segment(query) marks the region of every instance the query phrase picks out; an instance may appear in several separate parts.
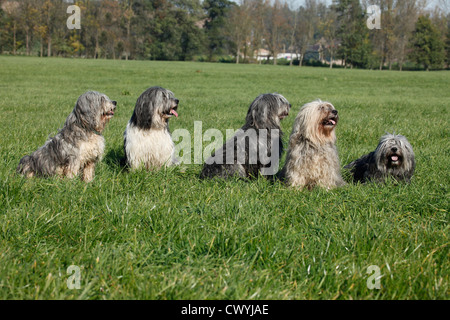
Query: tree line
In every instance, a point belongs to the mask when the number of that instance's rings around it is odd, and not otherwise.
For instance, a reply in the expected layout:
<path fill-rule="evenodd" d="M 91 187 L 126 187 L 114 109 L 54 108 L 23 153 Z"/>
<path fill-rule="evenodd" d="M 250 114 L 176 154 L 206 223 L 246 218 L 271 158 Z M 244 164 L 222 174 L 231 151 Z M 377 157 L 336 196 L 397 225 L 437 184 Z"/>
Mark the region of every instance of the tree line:
<path fill-rule="evenodd" d="M 427 9 L 427 0 L 334 0 L 328 5 L 322 0 L 306 0 L 300 6 L 293 0 L 241 0 L 237 2 L 225 0 L 31 0 L 0 0 L 0 52 L 4 54 L 23 55 L 118 59 L 201 61 L 216 61 L 240 63 L 264 63 L 298 65 L 320 65 L 378 69 L 401 69 L 408 68 L 440 69 L 450 65 L 450 15 L 447 1 L 443 0 L 433 9 Z M 81 29 L 69 29 L 66 23 L 68 18 L 67 7 L 72 4 L 77 5 L 81 11 Z M 374 4 L 380 9 L 377 16 L 373 16 L 367 9 Z M 367 22 L 376 19 L 380 23 L 379 28 L 371 28 Z"/>

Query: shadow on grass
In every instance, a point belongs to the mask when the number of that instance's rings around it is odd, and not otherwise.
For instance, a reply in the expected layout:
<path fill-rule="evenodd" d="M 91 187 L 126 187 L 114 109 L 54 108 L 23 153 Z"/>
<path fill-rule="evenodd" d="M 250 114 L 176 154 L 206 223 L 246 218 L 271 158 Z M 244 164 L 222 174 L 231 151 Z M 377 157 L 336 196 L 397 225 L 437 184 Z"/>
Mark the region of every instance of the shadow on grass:
<path fill-rule="evenodd" d="M 124 152 L 122 147 L 116 147 L 118 148 L 111 149 L 107 152 L 103 160 L 106 165 L 113 171 L 120 171 L 124 172 L 127 171 Z"/>

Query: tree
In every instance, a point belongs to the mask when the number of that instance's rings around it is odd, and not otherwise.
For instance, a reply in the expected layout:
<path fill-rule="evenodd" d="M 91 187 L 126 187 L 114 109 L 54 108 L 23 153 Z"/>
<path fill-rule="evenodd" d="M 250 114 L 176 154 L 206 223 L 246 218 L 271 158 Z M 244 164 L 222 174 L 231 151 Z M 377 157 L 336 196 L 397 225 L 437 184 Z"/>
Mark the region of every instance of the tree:
<path fill-rule="evenodd" d="M 411 41 L 411 45 L 412 51 L 410 55 L 410 58 L 417 63 L 423 65 L 427 71 L 431 68 L 442 68 L 444 60 L 444 44 L 441 36 L 436 27 L 432 23 L 430 18 L 426 16 L 419 16 Z"/>
<path fill-rule="evenodd" d="M 316 0 L 305 0 L 305 7 L 301 6 L 299 9 L 299 22 L 297 25 L 296 40 L 297 52 L 296 50 L 297 56 L 300 56 L 299 61 L 299 65 L 301 68 L 303 61 L 304 57 L 310 44 L 314 37 L 314 35 L 316 28 L 316 24 L 318 27 L 317 10 L 317 4 Z"/>
<path fill-rule="evenodd" d="M 18 26 L 17 28 L 20 18 L 20 3 L 17 1 L 8 1 L 2 4 L 2 8 L 9 16 L 11 20 L 13 36 L 13 54 L 16 55 L 17 47 L 17 36 Z"/>
<path fill-rule="evenodd" d="M 408 44 L 414 30 L 417 19 L 419 14 L 423 9 L 424 4 L 420 1 L 416 0 L 397 0 L 395 7 L 394 27 L 394 31 L 396 38 L 394 45 L 394 53 L 397 59 L 400 71 L 402 71 L 404 63 L 407 57 Z M 405 17 L 409 17 L 406 20 Z"/>
<path fill-rule="evenodd" d="M 123 21 L 126 30 L 126 34 L 124 48 L 123 48 L 125 52 L 125 60 L 128 60 L 132 50 L 131 37 L 131 30 L 133 18 L 136 17 L 132 8 L 132 1 L 128 0 L 125 1 L 122 1 Z"/>
<path fill-rule="evenodd" d="M 381 12 L 382 29 L 374 29 L 370 32 L 375 35 L 373 37 L 374 46 L 376 47 L 379 58 L 379 68 L 381 71 L 387 61 L 390 71 L 392 66 L 394 51 L 394 45 L 397 40 L 394 31 L 394 19 L 396 8 L 394 8 L 394 0 L 378 0 L 377 4 L 379 5 Z"/>
<path fill-rule="evenodd" d="M 446 57 L 447 67 L 449 67 L 450 65 L 450 12 L 448 15 L 448 22 L 446 38 L 446 51 L 447 55 Z"/>
<path fill-rule="evenodd" d="M 103 0 L 101 3 L 101 16 L 100 20 L 102 24 L 103 30 L 102 35 L 104 39 L 103 44 L 103 50 L 106 58 L 108 56 L 116 60 L 117 54 L 117 47 L 119 42 L 122 38 L 122 31 L 120 27 L 120 21 L 123 15 L 122 7 L 117 1 L 111 0 Z"/>
<path fill-rule="evenodd" d="M 178 0 L 183 3 L 177 4 L 176 8 L 173 12 L 175 16 L 177 32 L 176 31 L 177 36 L 173 41 L 180 46 L 178 52 L 176 59 L 181 61 L 190 60 L 204 47 L 204 34 L 202 29 L 197 24 L 203 14 L 201 10 L 201 6 L 198 0 Z"/>
<path fill-rule="evenodd" d="M 339 26 L 338 33 L 341 43 L 338 54 L 344 61 L 345 66 L 350 65 L 350 67 L 356 66 L 366 68 L 369 64 L 372 47 L 369 37 L 368 30 L 361 6 L 359 0 L 335 0 L 334 7 L 337 13 Z"/>
<path fill-rule="evenodd" d="M 279 0 L 275 0 L 273 6 L 270 6 L 269 0 L 265 2 L 264 19 L 264 27 L 263 32 L 266 44 L 273 58 L 275 66 L 277 63 L 277 56 L 280 51 L 283 42 L 285 38 L 286 32 L 287 22 L 282 12 L 282 6 Z"/>
<path fill-rule="evenodd" d="M 95 59 L 99 58 L 101 53 L 100 42 L 100 37 L 103 30 L 103 26 L 101 22 L 101 18 L 102 16 L 101 11 L 100 2 L 96 1 L 91 1 L 87 0 L 80 4 L 82 13 L 83 21 L 83 27 L 82 27 L 84 38 L 84 42 L 86 43 L 86 47 L 89 48 L 86 53 L 86 54 L 91 56 Z"/>
<path fill-rule="evenodd" d="M 203 7 L 206 12 L 207 16 L 204 27 L 205 28 L 207 45 L 208 56 L 208 60 L 212 62 L 214 54 L 219 54 L 221 53 L 225 43 L 225 37 L 224 32 L 226 25 L 226 20 L 225 18 L 229 9 L 231 8 L 232 4 L 229 0 L 205 0 L 203 3 Z"/>
<path fill-rule="evenodd" d="M 337 15 L 336 11 L 331 8 L 326 11 L 326 15 L 320 25 L 320 28 L 327 44 L 326 43 L 326 48 L 329 54 L 330 58 L 330 70 L 333 65 L 333 60 L 338 49 L 337 32 L 338 32 Z"/>
<path fill-rule="evenodd" d="M 33 38 L 37 38 L 40 46 L 40 56 L 44 57 L 44 46 L 47 42 L 47 55 L 52 56 L 52 35 L 58 30 L 66 30 L 66 24 L 64 21 L 65 16 L 60 13 L 65 12 L 66 6 L 68 5 L 61 0 L 27 0 L 20 3 L 22 13 L 20 23 L 25 33 L 26 37 L 25 42 L 28 43 L 27 48 L 27 54 L 31 54 L 31 46 L 37 41 Z M 66 39 L 61 39 L 62 41 Z"/>
<path fill-rule="evenodd" d="M 20 19 L 20 24 L 25 32 L 26 38 L 25 42 L 26 44 L 26 55 L 30 55 L 30 42 L 32 38 L 34 30 L 38 15 L 37 4 L 34 0 L 22 0 L 20 3 L 20 12 L 21 10 Z"/>
<path fill-rule="evenodd" d="M 252 9 L 250 1 L 243 0 L 240 4 L 233 4 L 230 9 L 227 16 L 227 24 L 226 34 L 235 47 L 236 55 L 236 64 L 239 64 L 240 61 L 241 51 L 243 48 L 244 57 L 244 61 L 247 55 L 248 45 L 250 41 L 252 28 L 252 20 L 251 11 Z"/>

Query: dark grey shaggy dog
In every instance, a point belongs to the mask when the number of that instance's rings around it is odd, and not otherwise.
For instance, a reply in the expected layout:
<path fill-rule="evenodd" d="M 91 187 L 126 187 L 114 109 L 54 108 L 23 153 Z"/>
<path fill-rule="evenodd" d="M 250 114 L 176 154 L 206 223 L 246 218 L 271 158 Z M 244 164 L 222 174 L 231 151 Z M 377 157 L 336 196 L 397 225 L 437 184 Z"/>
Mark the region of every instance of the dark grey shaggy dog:
<path fill-rule="evenodd" d="M 251 104 L 248 110 L 246 118 L 246 122 L 242 128 L 218 150 L 210 157 L 206 160 L 199 178 L 211 178 L 215 177 L 226 178 L 233 176 L 238 176 L 244 178 L 257 177 L 260 173 L 267 176 L 273 176 L 277 171 L 280 158 L 283 150 L 282 138 L 282 133 L 279 121 L 288 116 L 291 106 L 287 99 L 280 94 L 275 93 L 271 94 L 263 94 L 257 97 Z"/>
<path fill-rule="evenodd" d="M 398 181 L 410 182 L 415 169 L 415 157 L 412 147 L 406 138 L 402 135 L 386 134 L 380 140 L 376 150 L 367 154 L 345 166 L 344 168 L 349 169 L 353 176 L 354 182 L 365 182 L 372 181 L 383 182 L 386 178 L 391 177 Z"/>
<path fill-rule="evenodd" d="M 101 134 L 106 125 L 113 116 L 116 108 L 116 101 L 112 101 L 104 94 L 93 91 L 89 91 L 79 97 L 73 110 L 66 119 L 64 126 L 55 136 L 48 139 L 44 145 L 30 155 L 25 156 L 21 159 L 17 168 L 17 172 L 27 177 L 38 176 L 51 176 L 55 175 L 64 176 L 71 178 L 81 172 L 83 180 L 87 182 L 92 180 L 94 176 L 95 164 L 102 158 L 105 144 L 104 138 Z"/>

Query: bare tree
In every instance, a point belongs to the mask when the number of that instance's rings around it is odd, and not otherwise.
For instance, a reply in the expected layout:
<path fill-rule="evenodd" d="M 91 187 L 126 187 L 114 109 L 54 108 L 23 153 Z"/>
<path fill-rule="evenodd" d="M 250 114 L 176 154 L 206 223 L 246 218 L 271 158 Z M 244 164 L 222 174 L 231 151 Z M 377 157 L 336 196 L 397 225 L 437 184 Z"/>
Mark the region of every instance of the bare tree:
<path fill-rule="evenodd" d="M 330 70 L 333 65 L 333 61 L 338 49 L 338 41 L 337 37 L 338 31 L 338 23 L 337 19 L 338 19 L 336 11 L 331 8 L 328 8 L 323 19 L 320 24 L 320 29 L 325 39 L 326 43 L 326 48 L 330 56 Z"/>
<path fill-rule="evenodd" d="M 304 57 L 309 46 L 314 36 L 315 27 L 318 21 L 317 12 L 317 0 L 305 0 L 305 6 L 299 7 L 299 20 L 298 29 L 296 33 L 297 52 L 297 56 L 300 55 L 299 65 L 301 68 L 303 61 Z"/>
<path fill-rule="evenodd" d="M 13 25 L 13 54 L 16 55 L 17 49 L 17 28 L 18 22 L 20 18 L 20 3 L 17 1 L 7 1 L 3 3 L 2 4 L 2 8 L 10 17 L 12 21 Z"/>
<path fill-rule="evenodd" d="M 252 20 L 252 15 L 253 5 L 250 1 L 246 0 L 242 0 L 238 5 L 234 5 L 230 10 L 227 17 L 229 28 L 226 32 L 231 41 L 235 44 L 236 48 L 236 64 L 239 64 L 240 60 L 241 53 L 241 49 L 244 49 L 244 61 L 246 57 L 248 49 L 248 44 L 250 41 L 253 21 Z"/>
<path fill-rule="evenodd" d="M 419 15 L 423 11 L 427 4 L 427 0 L 397 0 L 396 5 L 396 13 L 394 19 L 394 32 L 396 36 L 396 41 L 394 44 L 394 53 L 397 58 L 398 63 L 400 71 L 402 71 L 403 65 L 406 59 L 407 53 L 407 46 L 415 26 L 417 20 Z"/>
<path fill-rule="evenodd" d="M 290 52 L 295 51 L 296 45 L 296 38 L 297 24 L 299 23 L 298 18 L 298 10 L 294 9 L 292 9 L 294 6 L 294 0 L 291 0 L 287 9 L 288 9 L 286 13 L 287 17 L 287 20 L 288 28 L 290 28 L 289 36 L 289 43 L 288 48 L 292 51 Z M 292 67 L 294 58 L 292 57 L 289 64 Z"/>
<path fill-rule="evenodd" d="M 284 39 L 285 31 L 287 24 L 285 17 L 282 13 L 282 5 L 279 0 L 275 0 L 275 1 L 271 7 L 269 0 L 266 0 L 265 5 L 264 37 L 267 45 L 270 52 L 273 57 L 275 66 L 277 63 L 277 56 L 281 49 L 282 44 Z"/>
<path fill-rule="evenodd" d="M 125 59 L 128 60 L 131 53 L 131 29 L 132 19 L 135 17 L 134 12 L 132 9 L 132 1 L 128 0 L 124 1 L 123 1 L 122 7 L 123 13 L 123 18 L 125 22 L 126 31 L 125 44 L 124 48 L 125 50 Z"/>

